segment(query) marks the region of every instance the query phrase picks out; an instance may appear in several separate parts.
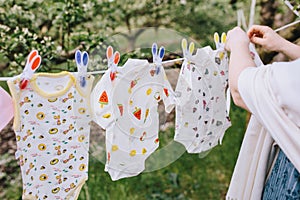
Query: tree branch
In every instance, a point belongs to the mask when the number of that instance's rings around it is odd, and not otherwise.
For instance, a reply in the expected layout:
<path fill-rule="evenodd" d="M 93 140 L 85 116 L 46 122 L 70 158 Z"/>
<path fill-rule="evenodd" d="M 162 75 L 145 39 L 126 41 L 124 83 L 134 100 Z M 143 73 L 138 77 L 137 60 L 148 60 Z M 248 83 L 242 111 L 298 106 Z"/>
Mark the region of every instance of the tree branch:
<path fill-rule="evenodd" d="M 2 71 L 8 68 L 9 66 L 9 62 L 5 63 L 0 63 L 0 71 Z"/>
<path fill-rule="evenodd" d="M 83 49 L 84 47 L 84 43 L 82 43 L 74 49 L 67 52 L 66 51 L 62 51 L 61 54 L 60 54 L 56 57 L 54 57 L 51 61 L 55 63 L 56 64 L 60 64 L 66 62 L 66 61 L 74 58 L 75 56 L 76 51 L 79 50 Z"/>

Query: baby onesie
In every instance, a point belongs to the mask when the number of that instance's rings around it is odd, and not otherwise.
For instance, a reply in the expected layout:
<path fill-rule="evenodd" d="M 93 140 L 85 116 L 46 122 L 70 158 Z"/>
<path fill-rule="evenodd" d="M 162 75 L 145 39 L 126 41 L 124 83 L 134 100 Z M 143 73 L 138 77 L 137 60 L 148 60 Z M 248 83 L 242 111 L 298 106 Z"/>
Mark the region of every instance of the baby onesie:
<path fill-rule="evenodd" d="M 14 110 L 13 109 L 13 104 L 11 96 L 1 87 L 0 88 L 0 112 L 1 110 L 0 119 L 0 131 L 8 124 L 13 117 Z"/>
<path fill-rule="evenodd" d="M 27 83 L 21 87 L 23 81 L 20 75 L 7 82 L 14 98 L 15 113 L 14 128 L 17 141 L 17 147 L 16 158 L 19 159 L 21 169 L 23 185 L 23 199 L 77 199 L 82 186 L 88 178 L 88 161 L 89 139 L 91 112 L 89 105 L 90 92 L 93 80 L 92 76 L 85 75 L 85 84 L 81 83 L 82 77 L 82 73 L 75 73 L 75 75 L 68 72 L 55 73 L 57 74 L 41 73 L 34 74 L 31 78 L 27 77 Z"/>
<path fill-rule="evenodd" d="M 222 52 L 218 51 L 214 51 L 209 47 L 205 47 L 197 50 L 196 55 L 191 56 L 186 59 L 182 66 L 175 91 L 177 95 L 175 131 L 174 140 L 184 145 L 189 153 L 200 153 L 208 151 L 218 144 L 222 139 L 226 129 L 231 125 L 226 108 L 226 100 L 225 91 L 227 87 L 228 73 L 228 63 L 226 55 Z"/>
<path fill-rule="evenodd" d="M 122 68 L 119 66 L 114 80 L 111 80 L 110 69 L 105 73 L 92 92 L 92 104 L 95 114 L 95 121 L 106 130 L 106 143 L 107 159 L 105 169 L 110 175 L 113 180 L 117 180 L 122 178 L 135 176 L 142 172 L 145 168 L 145 160 L 158 148 L 159 144 L 158 134 L 159 128 L 158 114 L 157 107 L 160 100 L 164 102 L 166 111 L 169 112 L 173 109 L 175 98 L 173 94 L 172 89 L 166 77 L 163 67 L 159 66 L 150 65 L 147 60 L 129 59 Z"/>

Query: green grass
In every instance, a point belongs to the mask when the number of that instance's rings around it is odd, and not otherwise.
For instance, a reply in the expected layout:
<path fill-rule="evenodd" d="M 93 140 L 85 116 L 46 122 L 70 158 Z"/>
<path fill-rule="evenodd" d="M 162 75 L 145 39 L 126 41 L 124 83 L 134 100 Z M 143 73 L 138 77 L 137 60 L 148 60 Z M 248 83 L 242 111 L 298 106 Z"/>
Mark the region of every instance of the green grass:
<path fill-rule="evenodd" d="M 135 177 L 123 179 L 116 181 L 111 181 L 110 176 L 104 170 L 104 164 L 91 156 L 89 167 L 89 178 L 81 191 L 79 198 L 81 200 L 144 200 L 215 200 L 224 199 L 231 177 L 246 126 L 246 113 L 237 108 L 233 107 L 231 114 L 231 118 L 233 125 L 226 133 L 222 144 L 214 148 L 208 155 L 203 158 L 196 154 L 183 153 L 176 161 L 163 168 L 149 172 L 145 172 Z M 20 199 L 21 193 L 21 187 L 16 187 L 16 184 L 5 189 L 7 194 L 3 199 Z M 160 133 L 161 148 L 169 143 L 172 139 L 174 132 L 172 128 Z M 150 157 L 147 163 L 146 170 L 154 160 Z M 177 149 L 179 152 L 184 148 L 179 145 Z"/>
<path fill-rule="evenodd" d="M 213 200 L 224 199 L 231 177 L 246 126 L 246 113 L 238 109 L 234 108 L 231 117 L 234 125 L 227 131 L 222 144 L 213 149 L 207 156 L 201 159 L 198 155 L 185 153 L 173 163 L 161 169 L 155 171 L 147 172 L 135 177 L 123 179 L 116 181 L 112 181 L 107 173 L 104 172 L 104 165 L 99 161 L 93 158 L 90 159 L 89 179 L 81 193 L 79 199 L 84 200 L 88 199 L 95 200 L 113 200 L 117 199 L 132 200 L 138 199 L 153 200 L 185 200 L 189 199 L 202 200 Z M 159 133 L 162 146 L 167 143 L 173 138 L 174 129 L 168 129 L 167 131 Z M 153 162 L 150 157 L 148 162 Z"/>

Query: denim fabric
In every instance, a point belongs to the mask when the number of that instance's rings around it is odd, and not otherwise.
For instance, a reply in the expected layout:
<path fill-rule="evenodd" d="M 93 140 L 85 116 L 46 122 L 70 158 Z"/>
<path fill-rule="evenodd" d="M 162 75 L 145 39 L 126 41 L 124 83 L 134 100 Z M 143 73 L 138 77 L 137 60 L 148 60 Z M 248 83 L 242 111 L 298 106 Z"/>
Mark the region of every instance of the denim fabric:
<path fill-rule="evenodd" d="M 270 175 L 265 185 L 265 186 L 262 197 L 263 200 L 299 200 L 300 198 L 300 177 L 299 173 L 293 165 L 282 151 L 283 150 L 279 150 L 278 156 L 273 167 Z"/>

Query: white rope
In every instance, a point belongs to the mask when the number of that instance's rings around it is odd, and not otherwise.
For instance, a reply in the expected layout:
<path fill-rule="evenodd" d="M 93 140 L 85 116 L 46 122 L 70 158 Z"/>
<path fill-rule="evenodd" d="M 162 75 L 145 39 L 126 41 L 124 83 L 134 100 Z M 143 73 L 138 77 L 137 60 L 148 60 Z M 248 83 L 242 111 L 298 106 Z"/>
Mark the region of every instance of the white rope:
<path fill-rule="evenodd" d="M 164 61 L 163 60 L 162 65 L 170 64 L 180 61 L 184 60 L 184 58 L 177 58 L 179 59 L 175 59 Z M 106 70 L 102 70 L 100 71 L 88 72 L 88 74 L 103 74 L 107 71 Z M 154 63 L 149 64 L 152 65 L 154 65 Z"/>
<path fill-rule="evenodd" d="M 288 24 L 276 29 L 275 32 L 277 32 L 287 28 L 296 24 L 300 22 L 300 18 L 299 20 L 297 20 L 289 24 Z"/>
<path fill-rule="evenodd" d="M 293 11 L 295 15 L 298 15 L 296 16 L 300 17 L 299 13 L 290 2 L 291 1 L 286 0 L 284 1 L 286 5 L 287 5 L 289 9 Z M 298 7 L 299 9 L 299 4 Z"/>
<path fill-rule="evenodd" d="M 171 60 L 163 61 L 162 63 L 163 65 L 166 64 L 174 63 L 180 61 L 184 60 L 184 58 L 180 58 Z"/>
<path fill-rule="evenodd" d="M 7 81 L 11 79 L 13 77 L 0 77 L 0 81 Z"/>
<path fill-rule="evenodd" d="M 93 74 L 103 74 L 108 70 L 101 70 L 99 71 L 87 72 L 87 73 L 92 75 Z"/>
<path fill-rule="evenodd" d="M 254 24 L 255 14 L 256 0 L 252 0 L 251 4 L 250 13 L 249 20 L 249 24 L 248 28 L 249 28 Z"/>
<path fill-rule="evenodd" d="M 242 9 L 238 9 L 240 10 L 237 10 L 237 26 L 240 27 L 242 27 L 245 31 L 249 28 L 247 26 L 245 17 L 244 12 Z"/>
<path fill-rule="evenodd" d="M 170 64 L 175 63 L 179 61 L 181 61 L 185 59 L 183 58 L 177 58 L 179 59 L 175 59 L 164 61 L 163 60 L 162 65 Z M 103 74 L 107 71 L 105 70 L 101 70 L 99 71 L 87 72 L 87 73 L 92 75 L 93 74 Z M 11 79 L 12 78 L 14 77 L 0 77 L 0 81 L 7 81 Z M 154 65 L 154 63 L 149 64 L 152 65 Z"/>

